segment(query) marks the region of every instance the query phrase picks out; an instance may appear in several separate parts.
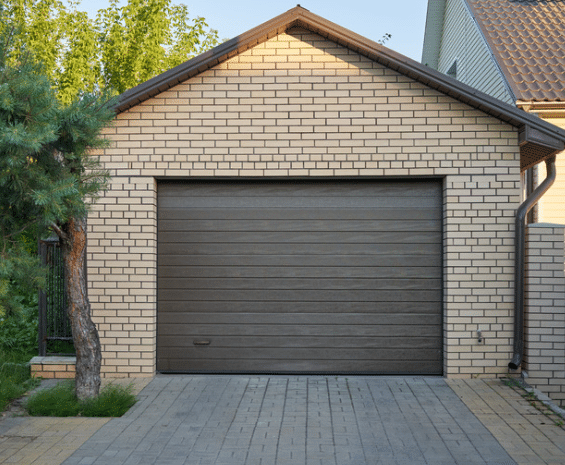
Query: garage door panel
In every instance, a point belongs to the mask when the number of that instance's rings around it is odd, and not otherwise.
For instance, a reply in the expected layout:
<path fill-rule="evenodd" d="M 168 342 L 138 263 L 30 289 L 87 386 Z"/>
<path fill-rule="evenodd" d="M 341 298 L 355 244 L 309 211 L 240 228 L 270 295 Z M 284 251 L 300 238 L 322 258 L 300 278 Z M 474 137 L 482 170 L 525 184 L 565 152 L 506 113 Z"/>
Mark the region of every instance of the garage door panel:
<path fill-rule="evenodd" d="M 195 232 L 200 231 L 218 233 L 224 232 L 228 234 L 227 238 L 231 239 L 235 232 L 281 232 L 287 235 L 293 232 L 302 232 L 311 233 L 320 231 L 327 232 L 345 232 L 352 233 L 369 232 L 394 233 L 420 231 L 428 231 L 437 234 L 441 223 L 437 220 L 384 220 L 380 219 L 368 220 L 314 220 L 310 219 L 298 220 L 289 218 L 285 220 L 246 220 L 239 219 L 227 221 L 209 220 L 161 220 L 162 227 L 166 232 L 163 237 L 163 241 L 170 241 L 174 242 L 178 240 L 178 232 Z M 220 242 L 225 241 L 225 234 L 221 236 Z"/>
<path fill-rule="evenodd" d="M 173 283 L 178 280 L 177 276 L 183 276 L 179 279 L 190 279 L 215 278 L 224 280 L 234 278 L 275 278 L 279 279 L 288 278 L 341 278 L 345 276 L 352 278 L 376 279 L 381 278 L 437 278 L 442 277 L 437 267 L 424 266 L 416 267 L 386 266 L 372 267 L 344 266 L 338 267 L 305 266 L 301 268 L 292 267 L 258 266 L 197 266 L 159 267 L 159 272 L 163 280 L 163 288 L 173 288 Z"/>
<path fill-rule="evenodd" d="M 192 300 L 241 301 L 239 300 L 267 302 L 274 301 L 299 302 L 309 302 L 313 305 L 317 302 L 321 302 L 320 306 L 325 305 L 326 299 L 336 302 L 393 302 L 397 301 L 414 302 L 439 301 L 439 290 L 420 289 L 416 290 L 405 290 L 400 293 L 395 290 L 371 291 L 358 290 L 354 294 L 348 290 L 339 291 L 333 290 L 228 290 L 202 290 L 198 289 L 190 290 L 180 290 L 176 289 L 165 292 L 160 291 L 160 298 L 170 300 L 190 302 Z"/>
<path fill-rule="evenodd" d="M 218 255 L 222 256 L 234 254 L 257 255 L 271 255 L 275 254 L 292 255 L 301 255 L 305 254 L 316 255 L 372 255 L 409 254 L 434 255 L 440 252 L 442 243 L 421 244 L 415 243 L 355 244 L 340 244 L 339 247 L 335 247 L 329 253 L 327 244 L 312 243 L 294 244 L 290 250 L 281 250 L 281 244 L 261 243 L 257 244 L 249 243 L 240 243 L 236 249 L 232 243 L 217 243 L 209 244 L 200 242 L 190 243 L 165 243 L 160 244 L 159 251 L 164 255 Z"/>
<path fill-rule="evenodd" d="M 430 208 L 436 204 L 436 199 L 432 197 L 421 196 L 399 197 L 378 197 L 374 196 L 368 197 L 340 196 L 288 197 L 251 196 L 247 197 L 230 195 L 232 196 L 218 198 L 210 197 L 164 197 L 160 205 L 165 208 L 172 206 L 176 208 L 213 208 L 220 204 L 225 208 L 235 209 L 246 208 L 263 208 L 267 207 L 272 209 L 287 208 L 294 203 L 296 207 L 303 209 L 348 208 L 355 208 L 362 204 L 364 208 L 370 207 L 375 209 L 384 208 L 406 207 L 408 205 L 412 208 Z"/>
<path fill-rule="evenodd" d="M 367 349 L 387 349 L 406 348 L 407 344 L 405 338 L 388 334 L 379 338 L 358 336 L 310 336 L 306 338 L 301 336 L 276 335 L 263 336 L 259 335 L 251 336 L 215 336 L 188 334 L 181 338 L 176 335 L 169 335 L 165 334 L 160 336 L 167 344 L 168 350 L 175 350 L 177 354 L 182 354 L 184 349 L 194 347 L 194 341 L 210 341 L 211 347 L 238 348 L 242 347 L 259 349 L 268 348 L 324 348 L 328 347 L 336 349 L 357 347 Z M 413 349 L 428 349 L 441 350 L 441 343 L 435 334 L 429 337 L 418 335 L 411 337 L 409 347 Z M 208 347 L 199 347 L 204 349 Z"/>
<path fill-rule="evenodd" d="M 227 209 L 219 207 L 207 208 L 176 208 L 172 207 L 159 212 L 160 220 L 164 226 L 167 221 L 180 220 L 189 220 L 194 222 L 214 220 L 219 220 L 229 222 L 233 220 L 256 221 L 272 220 L 275 224 L 290 220 L 298 221 L 302 220 L 315 221 L 324 221 L 333 220 L 341 223 L 347 220 L 370 221 L 378 219 L 384 222 L 415 221 L 438 222 L 431 218 L 437 218 L 437 208 L 416 208 L 404 207 L 392 208 L 384 207 L 379 209 L 359 207 L 354 208 L 312 209 L 280 208 L 255 208 Z"/>
<path fill-rule="evenodd" d="M 301 325 L 407 325 L 419 326 L 440 324 L 441 320 L 439 315 L 430 315 L 423 313 L 398 314 L 376 313 L 302 313 L 288 314 L 280 312 L 272 313 L 240 313 L 236 315 L 230 312 L 218 313 L 213 314 L 214 325 L 234 325 L 235 320 L 240 325 L 255 325 L 259 324 L 276 325 L 294 324 Z M 190 311 L 178 315 L 173 313 L 163 312 L 160 318 L 160 324 L 167 324 L 178 325 L 179 329 L 172 331 L 180 331 L 181 325 L 192 325 L 210 322 L 211 315 L 206 312 L 198 312 Z M 339 334 L 339 329 L 332 328 L 332 334 Z"/>
<path fill-rule="evenodd" d="M 172 277 L 170 270 L 187 265 L 192 265 L 196 267 L 209 266 L 216 268 L 226 266 L 239 268 L 268 266 L 279 267 L 290 267 L 297 270 L 314 267 L 318 268 L 335 267 L 343 268 L 358 267 L 371 267 L 376 269 L 397 267 L 404 268 L 419 267 L 434 268 L 438 277 L 441 273 L 441 256 L 426 254 L 407 254 L 399 255 L 381 254 L 377 257 L 370 255 L 348 255 L 344 254 L 320 255 L 302 254 L 298 256 L 292 255 L 247 255 L 235 254 L 218 256 L 210 255 L 204 256 L 200 255 L 160 254 L 158 270 L 161 279 Z"/>
<path fill-rule="evenodd" d="M 226 289 L 235 290 L 255 290 L 259 289 L 265 290 L 380 290 L 435 289 L 440 289 L 437 279 L 415 278 L 409 279 L 405 278 L 393 279 L 382 278 L 378 279 L 360 278 L 353 278 L 344 272 L 344 278 L 241 278 L 232 278 L 228 279 L 220 278 L 171 278 L 164 280 L 161 288 L 163 292 L 181 290 L 222 290 Z"/>
<path fill-rule="evenodd" d="M 238 359 L 269 360 L 291 360 L 295 361 L 306 360 L 315 360 L 323 363 L 328 360 L 341 361 L 354 359 L 372 361 L 377 351 L 381 360 L 405 359 L 410 360 L 418 359 L 427 360 L 436 357 L 438 349 L 431 349 L 397 348 L 393 349 L 379 348 L 334 348 L 330 347 L 316 348 L 264 348 L 260 349 L 248 348 L 217 348 L 206 346 L 194 346 L 183 349 L 172 350 L 168 353 L 171 358 L 188 358 L 192 359 L 205 358 L 212 360 Z"/>
<path fill-rule="evenodd" d="M 159 304 L 159 321 L 166 315 L 177 312 L 177 317 L 184 313 L 198 312 L 211 314 L 216 313 L 259 313 L 267 311 L 292 314 L 297 313 L 341 313 L 345 314 L 352 313 L 421 313 L 429 315 L 437 314 L 438 301 L 425 302 L 420 300 L 412 302 L 401 302 L 397 300 L 389 302 L 333 302 L 325 301 L 313 306 L 311 302 L 295 302 L 270 301 L 267 306 L 265 302 L 241 301 L 212 301 L 208 300 L 200 301 L 180 301 L 167 301 Z"/>
<path fill-rule="evenodd" d="M 270 324 L 240 324 L 234 323 L 226 325 L 212 323 L 208 324 L 195 324 L 190 327 L 177 324 L 168 324 L 159 322 L 160 327 L 158 332 L 160 336 L 171 336 L 188 337 L 196 339 L 229 336 L 283 336 L 294 337 L 298 336 L 305 337 L 323 336 L 328 337 L 389 337 L 393 335 L 406 338 L 437 335 L 437 327 L 429 322 L 425 324 L 408 326 L 404 323 L 380 325 L 343 325 L 337 328 L 332 325 L 296 324 L 282 324 L 278 325 Z"/>
<path fill-rule="evenodd" d="M 238 243 L 258 244 L 263 243 L 278 244 L 282 247 L 288 247 L 291 243 L 306 244 L 312 243 L 333 245 L 336 249 L 346 244 L 371 244 L 378 243 L 393 244 L 397 243 L 428 244 L 441 244 L 441 237 L 437 232 L 407 231 L 381 232 L 369 232 L 357 231 L 353 232 L 339 231 L 298 231 L 282 232 L 256 231 L 240 232 L 188 231 L 190 235 L 191 243 L 200 243 L 204 242 L 208 244 L 219 243 L 227 244 Z M 178 244 L 187 243 L 186 233 L 179 234 L 175 231 L 161 233 L 162 244 Z"/>
<path fill-rule="evenodd" d="M 401 375 L 409 373 L 416 375 L 424 375 L 441 372 L 441 362 L 425 360 L 404 360 L 397 358 L 393 360 L 381 360 L 377 363 L 373 360 L 282 360 L 278 359 L 264 360 L 260 359 L 244 360 L 233 358 L 221 360 L 212 360 L 207 359 L 191 359 L 190 371 L 196 373 L 319 373 L 337 374 L 348 373 L 363 373 L 393 375 Z M 160 369 L 165 372 L 187 372 L 185 359 L 184 357 L 180 359 L 164 358 Z"/>
<path fill-rule="evenodd" d="M 441 184 L 434 182 L 393 182 L 308 181 L 304 182 L 244 182 L 160 183 L 158 190 L 158 371 L 330 372 L 414 373 L 441 374 L 442 228 Z M 194 346 L 194 340 L 210 339 L 210 346 Z"/>

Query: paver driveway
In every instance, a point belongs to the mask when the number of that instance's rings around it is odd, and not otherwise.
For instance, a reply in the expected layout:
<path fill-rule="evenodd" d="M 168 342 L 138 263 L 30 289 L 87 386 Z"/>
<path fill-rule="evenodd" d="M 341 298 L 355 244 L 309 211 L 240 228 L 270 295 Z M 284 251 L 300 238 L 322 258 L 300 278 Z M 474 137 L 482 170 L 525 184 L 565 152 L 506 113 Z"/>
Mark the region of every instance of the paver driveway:
<path fill-rule="evenodd" d="M 149 464 L 168 465 L 319 464 L 323 465 L 402 464 L 464 465 L 481 464 L 516 464 L 484 426 L 469 410 L 442 378 L 386 377 L 270 376 L 158 376 L 141 392 L 140 401 L 126 416 L 108 422 L 65 461 L 64 465 L 138 465 Z"/>

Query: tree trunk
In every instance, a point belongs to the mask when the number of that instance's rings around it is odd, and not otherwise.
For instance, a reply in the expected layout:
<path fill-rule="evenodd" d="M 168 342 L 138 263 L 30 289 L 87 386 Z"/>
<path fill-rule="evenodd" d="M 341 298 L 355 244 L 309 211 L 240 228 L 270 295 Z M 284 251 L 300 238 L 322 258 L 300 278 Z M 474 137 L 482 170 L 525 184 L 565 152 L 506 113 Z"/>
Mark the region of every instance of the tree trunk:
<path fill-rule="evenodd" d="M 87 294 L 87 286 L 85 273 L 86 239 L 86 219 L 72 218 L 62 227 L 62 253 L 65 269 L 68 306 L 68 315 L 71 325 L 74 345 L 76 353 L 76 394 L 79 400 L 98 396 L 100 387 L 101 350 L 98 332 L 91 318 L 91 309 Z"/>

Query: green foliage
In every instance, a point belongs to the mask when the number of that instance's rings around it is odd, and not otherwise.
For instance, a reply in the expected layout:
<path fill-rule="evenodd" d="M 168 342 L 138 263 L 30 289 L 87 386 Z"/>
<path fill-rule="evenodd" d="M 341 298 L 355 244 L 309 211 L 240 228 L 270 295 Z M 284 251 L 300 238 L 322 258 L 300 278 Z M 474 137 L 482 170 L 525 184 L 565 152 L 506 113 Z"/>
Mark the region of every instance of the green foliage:
<path fill-rule="evenodd" d="M 520 385 L 519 381 L 513 378 L 509 377 L 505 378 L 501 378 L 501 382 L 507 386 L 510 387 L 520 387 Z"/>
<path fill-rule="evenodd" d="M 27 400 L 26 407 L 29 414 L 35 416 L 51 416 L 60 417 L 81 415 L 87 417 L 119 417 L 128 411 L 136 402 L 135 396 L 131 393 L 132 386 L 124 387 L 111 384 L 104 388 L 97 397 L 89 399 L 83 402 L 78 401 L 74 392 L 74 382 L 69 381 L 60 383 L 53 388 L 41 390 L 34 394 Z"/>
<path fill-rule="evenodd" d="M 0 30 L 15 27 L 18 33 L 9 54 L 12 65 L 24 53 L 30 53 L 43 64 L 46 74 L 58 90 L 58 99 L 67 105 L 80 93 L 90 93 L 103 88 L 111 88 L 120 93 L 209 49 L 218 44 L 218 32 L 210 29 L 203 18 L 190 19 L 186 5 L 172 5 L 172 0 L 130 0 L 122 7 L 117 0 L 112 0 L 109 7 L 99 11 L 96 20 L 91 20 L 86 13 L 78 10 L 79 2 L 64 2 L 57 0 L 5 0 L 3 10 L 0 4 Z"/>
<path fill-rule="evenodd" d="M 101 61 L 103 65 L 103 77 L 104 85 L 112 87 L 120 93 L 161 73 L 217 45 L 219 36 L 215 30 L 206 31 L 207 24 L 203 18 L 190 19 L 186 5 L 171 5 L 171 0 L 129 0 L 126 6 L 120 7 L 117 0 L 113 0 L 108 8 L 99 11 L 96 24 L 101 40 Z"/>
<path fill-rule="evenodd" d="M 41 69 L 30 62 L 22 62 L 19 67 L 13 67 L 8 63 L 2 46 L 0 44 L 0 192 L 0 230 L 5 241 L 15 244 L 22 233 L 36 223 L 40 212 L 34 201 L 34 196 L 50 189 L 50 174 L 55 164 L 54 159 L 49 163 L 40 163 L 42 148 L 50 146 L 57 138 L 56 116 L 58 104 L 50 86 L 50 81 L 41 74 Z M 6 252 L 7 243 L 3 242 L 1 251 Z M 10 40 L 10 36 L 0 37 L 3 42 Z"/>
<path fill-rule="evenodd" d="M 88 208 L 88 199 L 93 199 L 106 183 L 108 175 L 99 169 L 97 159 L 90 150 L 103 147 L 107 143 L 99 134 L 111 121 L 115 115 L 112 99 L 95 94 L 83 94 L 67 105 L 61 105 L 50 80 L 44 73 L 44 69 L 24 54 L 28 47 L 17 42 L 22 38 L 9 29 L 0 36 L 0 315 L 12 315 L 22 311 L 22 300 L 36 294 L 38 287 L 44 286 L 45 270 L 40 264 L 36 251 L 37 235 L 45 235 L 50 227 L 61 227 L 72 217 L 84 217 Z M 8 52 L 17 49 L 23 52 L 17 59 Z M 54 3 L 46 0 L 45 5 Z M 18 4 L 26 3 L 22 0 Z"/>
<path fill-rule="evenodd" d="M 29 356 L 24 354 L 20 351 L 14 353 L 0 349 L 0 411 L 3 411 L 11 401 L 23 395 L 39 383 L 36 379 L 31 378 L 29 365 L 25 362 L 29 361 Z"/>
<path fill-rule="evenodd" d="M 36 256 L 38 253 L 38 235 L 37 228 L 32 227 L 25 231 L 19 236 L 18 241 L 22 248 L 32 256 Z"/>
<path fill-rule="evenodd" d="M 76 9 L 76 4 L 71 2 L 66 5 L 60 0 L 5 0 L 0 15 L 0 28 L 4 27 L 4 32 L 14 28 L 17 32 L 9 50 L 9 64 L 15 66 L 26 55 L 31 54 L 35 60 L 43 64 L 46 76 L 60 90 L 59 97 L 63 103 L 68 104 L 80 93 L 88 93 L 97 90 L 99 71 L 97 61 L 90 59 L 97 54 L 96 33 L 93 21 L 88 18 L 87 14 Z"/>
<path fill-rule="evenodd" d="M 117 385 L 110 384 L 100 391 L 100 395 L 86 401 L 82 404 L 82 416 L 89 417 L 119 417 L 126 413 L 136 402 L 136 398 L 132 393 L 132 386 L 124 387 Z"/>
<path fill-rule="evenodd" d="M 38 338 L 37 301 L 35 304 L 35 308 L 30 306 L 30 304 L 25 297 L 21 297 L 23 309 L 13 313 L 12 315 L 0 317 L 0 351 L 8 351 L 14 353 L 19 353 L 26 356 L 28 359 L 37 354 Z"/>
<path fill-rule="evenodd" d="M 85 12 L 78 11 L 74 5 L 70 10 L 66 10 L 60 14 L 66 33 L 66 40 L 61 42 L 60 63 L 55 69 L 54 79 L 58 90 L 58 97 L 62 103 L 69 104 L 78 95 L 82 93 L 93 93 L 100 89 L 101 64 L 95 58 L 98 54 L 99 45 L 97 32 L 92 21 Z"/>
<path fill-rule="evenodd" d="M 0 319 L 18 315 L 31 307 L 37 314 L 37 288 L 43 286 L 45 281 L 44 271 L 36 252 L 24 241 L 11 244 L 6 238 L 0 237 L 0 245 L 3 241 L 5 245 L 5 251 L 0 253 Z M 0 347 L 2 344 L 2 324 L 0 320 Z"/>
<path fill-rule="evenodd" d="M 33 416 L 51 416 L 60 417 L 77 416 L 80 411 L 80 406 L 74 393 L 74 387 L 71 381 L 58 383 L 55 387 L 47 389 L 42 389 L 31 395 L 26 403 L 26 408 L 29 414 Z"/>
<path fill-rule="evenodd" d="M 19 373 L 20 370 L 13 370 L 12 366 L 8 365 L 4 365 L 1 371 L 5 372 L 7 373 L 0 373 L 0 411 L 4 410 L 10 402 L 24 395 L 32 386 L 30 380 L 20 381 L 21 376 Z"/>
<path fill-rule="evenodd" d="M 37 310 L 38 300 L 37 287 L 44 283 L 44 278 L 35 247 L 27 242 L 27 238 L 24 236 L 23 240 L 4 254 L 0 254 L 0 306 L 0 351 L 8 351 L 21 354 L 29 358 L 37 353 L 38 343 L 38 314 Z"/>

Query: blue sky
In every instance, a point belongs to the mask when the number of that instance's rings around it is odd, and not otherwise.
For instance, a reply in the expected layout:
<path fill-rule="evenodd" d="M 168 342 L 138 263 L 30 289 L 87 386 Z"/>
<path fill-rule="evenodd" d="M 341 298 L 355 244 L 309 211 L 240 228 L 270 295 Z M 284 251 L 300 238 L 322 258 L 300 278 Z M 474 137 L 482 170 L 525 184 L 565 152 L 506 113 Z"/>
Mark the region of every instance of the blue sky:
<path fill-rule="evenodd" d="M 392 49 L 420 62 L 421 56 L 427 6 L 427 0 L 346 0 L 338 1 L 332 0 L 279 0 L 270 2 L 265 0 L 218 0 L 194 2 L 187 0 L 173 0 L 174 3 L 183 3 L 187 5 L 191 17 L 204 17 L 211 28 L 217 29 L 222 39 L 230 39 L 296 6 L 299 1 L 301 6 L 322 17 L 377 42 L 386 32 L 393 35 L 386 45 Z M 83 0 L 78 9 L 88 12 L 91 17 L 95 17 L 97 10 L 108 6 L 109 0 Z"/>

